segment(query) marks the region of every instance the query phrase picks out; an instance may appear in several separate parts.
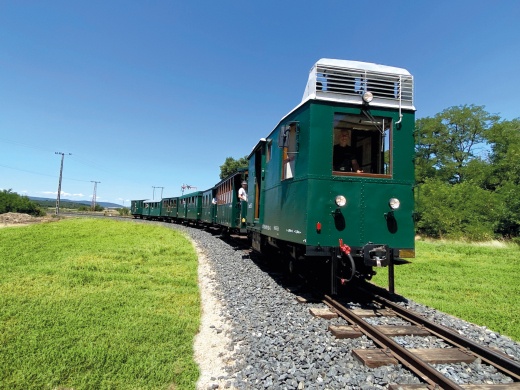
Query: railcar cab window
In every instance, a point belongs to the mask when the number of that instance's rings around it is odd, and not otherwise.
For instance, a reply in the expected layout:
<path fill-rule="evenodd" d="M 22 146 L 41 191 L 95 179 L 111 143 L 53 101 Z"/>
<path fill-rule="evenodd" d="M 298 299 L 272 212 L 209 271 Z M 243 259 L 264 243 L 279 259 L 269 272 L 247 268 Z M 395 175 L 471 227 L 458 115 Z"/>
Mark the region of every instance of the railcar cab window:
<path fill-rule="evenodd" d="M 373 117 L 362 115 L 335 114 L 334 119 L 333 132 L 332 171 L 333 175 L 354 175 L 361 174 L 383 176 L 390 176 L 392 173 L 391 168 L 391 141 L 392 123 L 391 118 L 379 117 Z"/>
<path fill-rule="evenodd" d="M 295 174 L 296 159 L 298 152 L 298 138 L 299 128 L 298 123 L 294 122 L 283 126 L 280 131 L 279 146 L 283 149 L 282 166 L 282 174 L 281 176 L 282 180 L 293 178 Z"/>

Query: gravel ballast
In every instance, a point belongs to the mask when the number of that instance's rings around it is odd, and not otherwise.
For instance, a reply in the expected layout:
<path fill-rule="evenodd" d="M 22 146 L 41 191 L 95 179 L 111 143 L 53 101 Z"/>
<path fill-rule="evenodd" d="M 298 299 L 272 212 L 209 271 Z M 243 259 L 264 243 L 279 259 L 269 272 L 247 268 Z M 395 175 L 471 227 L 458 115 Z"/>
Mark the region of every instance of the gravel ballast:
<path fill-rule="evenodd" d="M 203 371 L 204 381 L 199 381 L 198 389 L 234 388 L 239 389 L 385 389 L 390 383 L 409 384 L 421 383 L 418 378 L 400 365 L 371 369 L 364 366 L 351 355 L 352 349 L 375 348 L 374 344 L 364 336 L 357 339 L 336 339 L 328 330 L 329 324 L 345 324 L 341 319 L 327 320 L 310 316 L 309 308 L 323 306 L 315 303 L 301 304 L 277 279 L 279 275 L 266 273 L 242 250 L 235 249 L 216 236 L 202 230 L 183 227 L 179 225 L 163 224 L 186 233 L 194 242 L 199 251 L 203 253 L 211 271 L 212 294 L 219 303 L 214 309 L 218 311 L 219 320 L 207 325 L 214 338 L 224 337 L 226 341 L 219 353 L 224 366 L 210 368 L 215 375 Z M 515 360 L 520 361 L 520 344 L 487 329 L 466 322 L 424 306 L 409 301 L 403 305 L 484 345 L 498 348 Z M 447 365 L 436 365 L 443 373 L 458 384 L 489 384 L 510 383 L 511 379 L 479 361 L 469 364 Z M 433 336 L 425 337 L 404 336 L 393 338 L 400 344 L 409 348 L 447 348 L 446 344 Z M 374 324 L 392 324 L 401 321 L 391 317 L 368 319 Z"/>

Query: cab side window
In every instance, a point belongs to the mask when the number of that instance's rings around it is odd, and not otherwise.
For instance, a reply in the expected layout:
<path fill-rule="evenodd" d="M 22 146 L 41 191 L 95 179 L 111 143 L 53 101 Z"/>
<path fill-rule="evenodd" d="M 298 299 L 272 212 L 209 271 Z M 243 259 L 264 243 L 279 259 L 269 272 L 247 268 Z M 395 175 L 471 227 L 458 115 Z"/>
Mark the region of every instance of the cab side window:
<path fill-rule="evenodd" d="M 296 159 L 298 152 L 298 137 L 299 129 L 297 123 L 291 123 L 288 125 L 283 126 L 280 132 L 279 147 L 283 148 L 282 159 L 282 172 L 281 179 L 284 180 L 293 178 L 295 174 Z"/>

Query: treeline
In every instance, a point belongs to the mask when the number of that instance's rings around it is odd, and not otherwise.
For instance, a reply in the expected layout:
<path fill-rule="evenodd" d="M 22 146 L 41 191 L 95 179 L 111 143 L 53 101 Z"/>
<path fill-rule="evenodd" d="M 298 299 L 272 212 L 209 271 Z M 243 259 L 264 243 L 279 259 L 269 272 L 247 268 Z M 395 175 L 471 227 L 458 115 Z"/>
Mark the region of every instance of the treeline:
<path fill-rule="evenodd" d="M 77 209 L 81 211 L 83 207 L 86 210 L 90 210 L 90 206 L 80 203 L 68 201 L 64 200 L 66 201 L 60 201 L 60 208 L 73 209 L 73 210 Z M 52 208 L 56 206 L 56 201 L 54 200 L 31 200 L 35 203 L 40 206 L 44 208 Z M 103 208 L 100 209 L 103 210 Z"/>
<path fill-rule="evenodd" d="M 502 120 L 499 116 L 488 113 L 483 106 L 464 105 L 449 108 L 434 116 L 417 120 L 415 129 L 416 147 L 416 228 L 418 233 L 437 238 L 464 238 L 472 240 L 486 240 L 496 238 L 510 238 L 520 243 L 520 119 Z"/>
<path fill-rule="evenodd" d="M 45 211 L 38 205 L 30 200 L 27 196 L 21 196 L 11 190 L 2 190 L 0 193 L 0 214 L 2 214 L 10 212 L 23 213 L 35 216 L 42 216 L 46 215 Z"/>

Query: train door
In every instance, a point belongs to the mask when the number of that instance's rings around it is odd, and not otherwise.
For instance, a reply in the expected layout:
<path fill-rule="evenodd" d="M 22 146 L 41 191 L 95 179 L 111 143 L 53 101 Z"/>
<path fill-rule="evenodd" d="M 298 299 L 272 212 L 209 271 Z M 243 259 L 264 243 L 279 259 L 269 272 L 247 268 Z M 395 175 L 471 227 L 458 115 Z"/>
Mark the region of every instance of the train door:
<path fill-rule="evenodd" d="M 248 200 L 248 207 L 247 220 L 250 225 L 261 225 L 263 212 L 263 200 L 262 191 L 264 186 L 265 174 L 265 145 L 266 143 L 263 139 L 255 148 L 253 152 L 249 157 L 249 170 L 248 185 L 249 189 Z"/>

